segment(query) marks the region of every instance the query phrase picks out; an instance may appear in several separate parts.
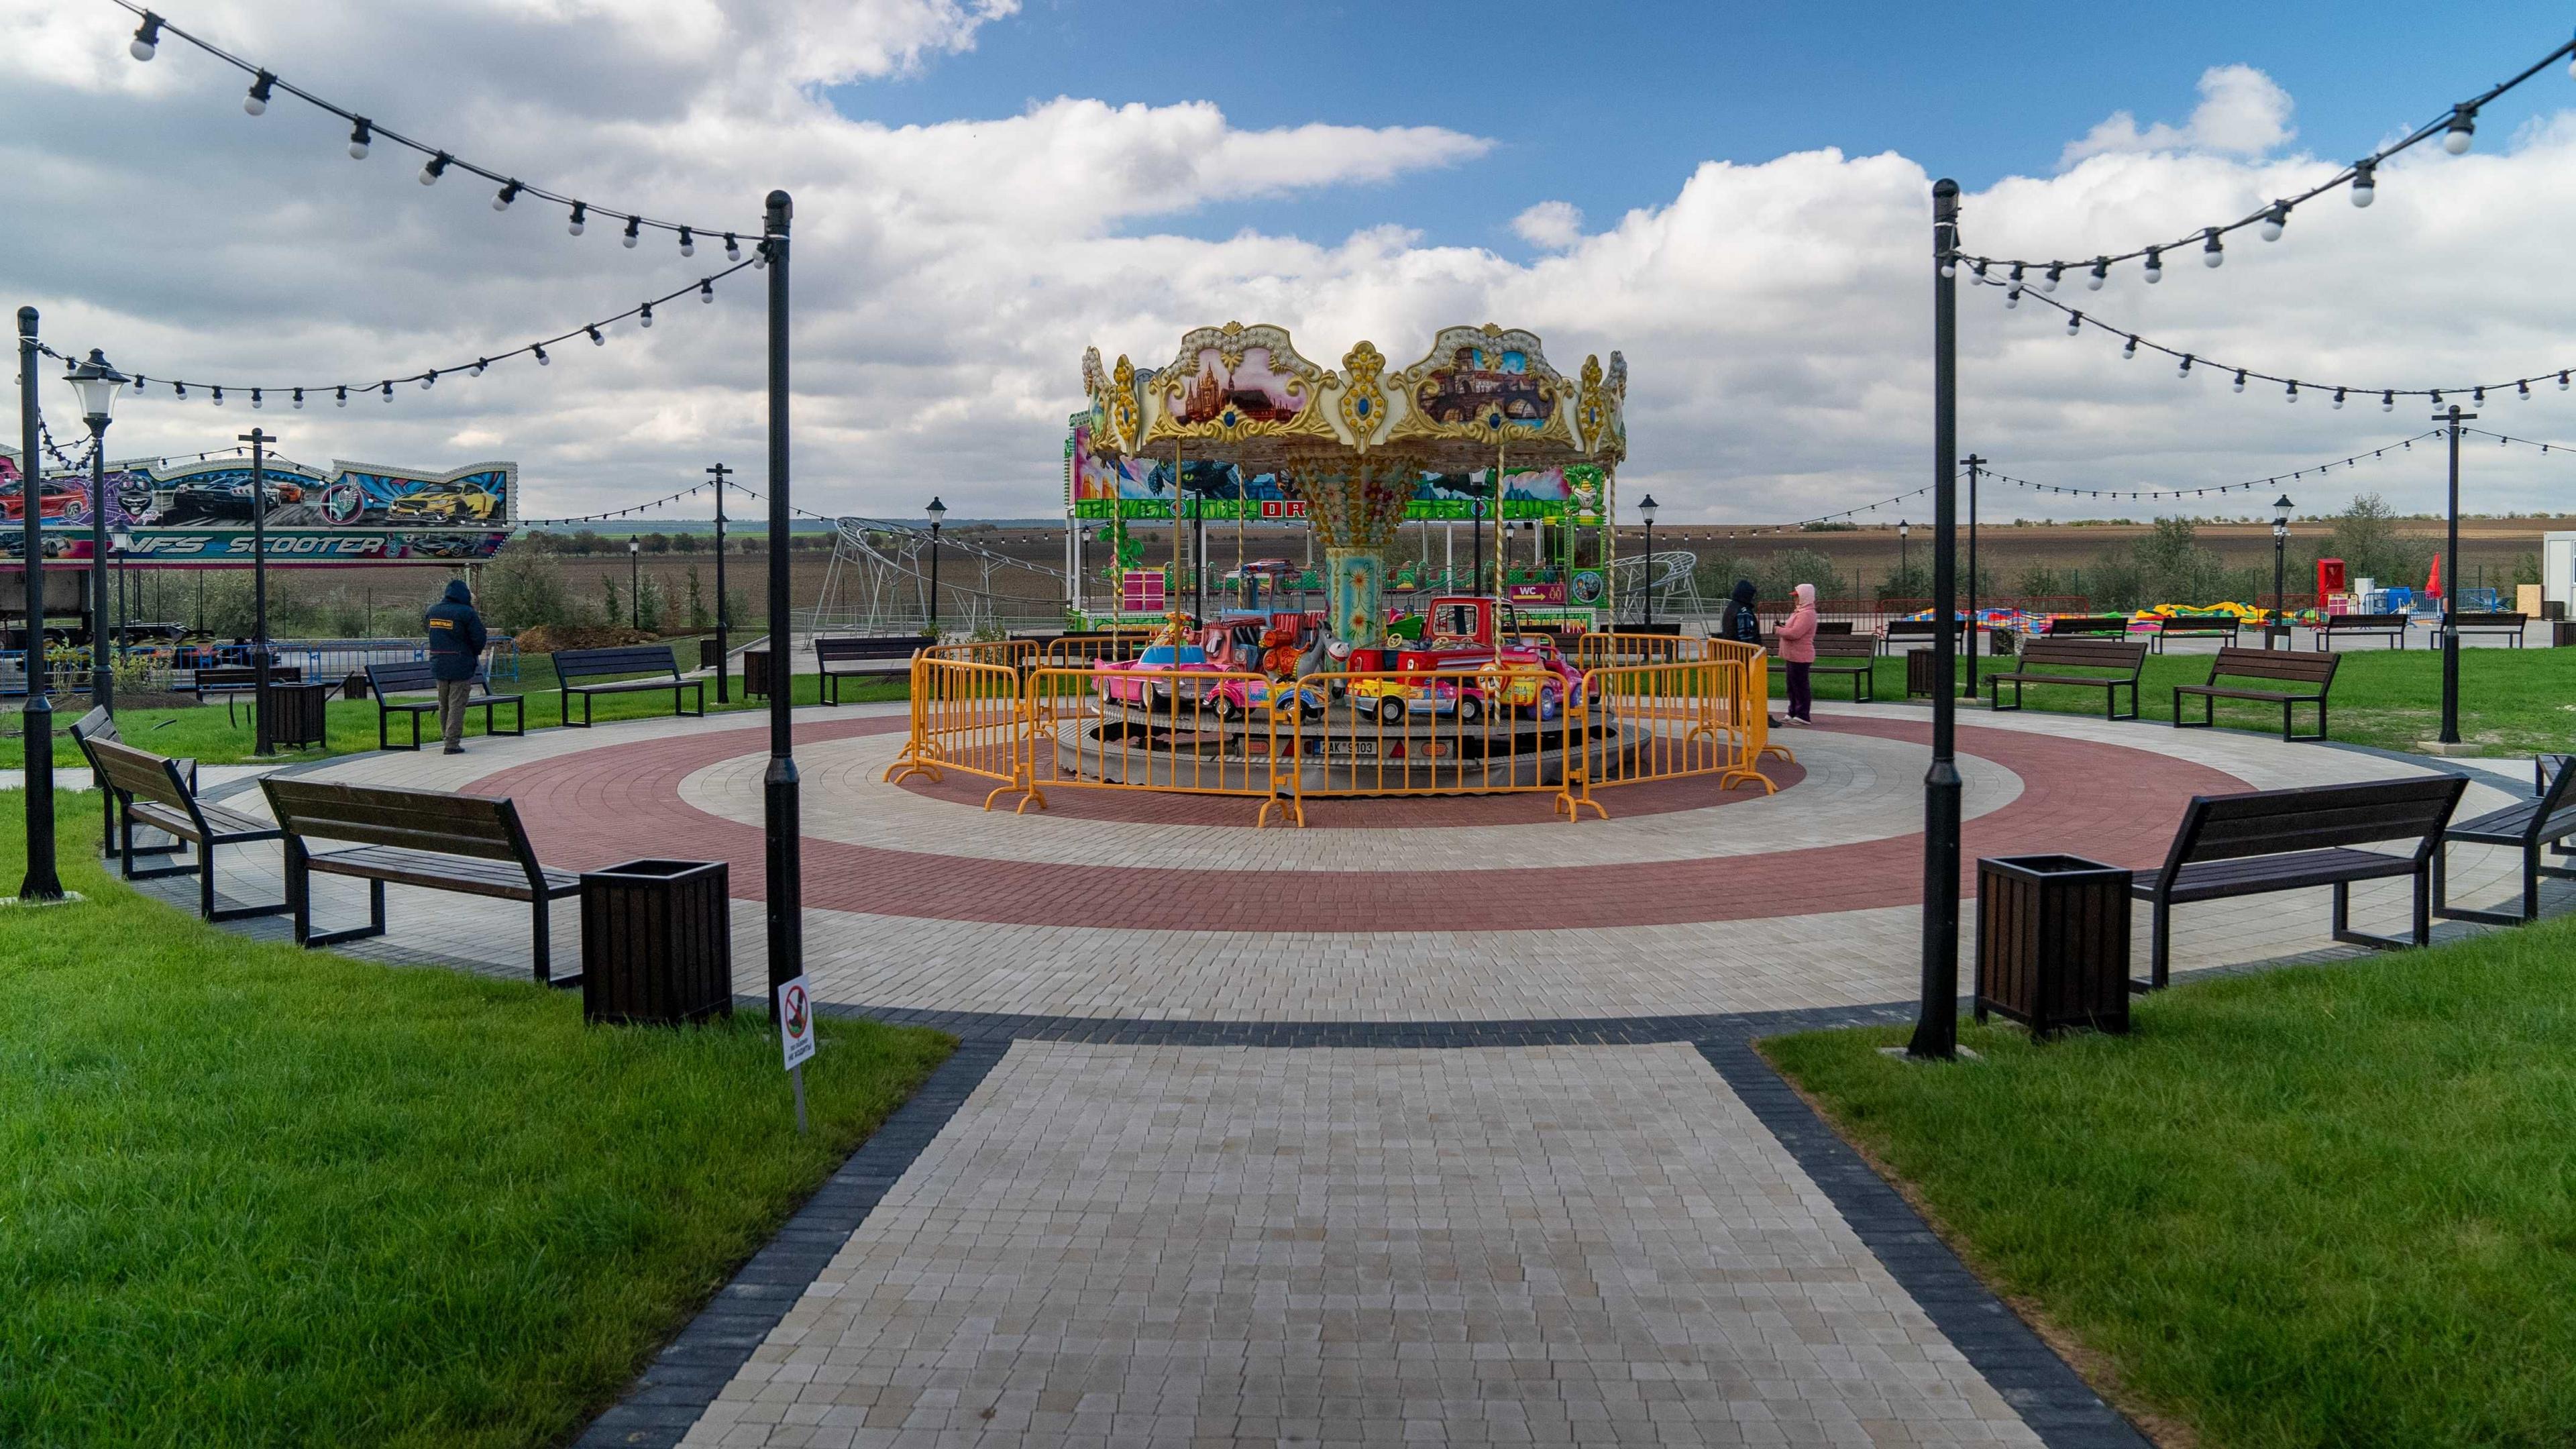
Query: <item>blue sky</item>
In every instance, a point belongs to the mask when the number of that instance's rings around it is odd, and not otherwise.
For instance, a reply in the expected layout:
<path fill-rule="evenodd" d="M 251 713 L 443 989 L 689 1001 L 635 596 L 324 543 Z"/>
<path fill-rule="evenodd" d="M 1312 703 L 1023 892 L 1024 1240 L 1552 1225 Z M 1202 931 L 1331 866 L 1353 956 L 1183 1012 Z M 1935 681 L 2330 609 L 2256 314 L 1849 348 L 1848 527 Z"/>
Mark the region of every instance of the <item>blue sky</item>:
<path fill-rule="evenodd" d="M 1021 15 L 981 28 L 972 52 L 932 58 L 918 75 L 837 88 L 832 99 L 849 117 L 894 125 L 1009 115 L 1061 94 L 1152 104 L 1212 99 L 1236 127 L 1442 125 L 1497 141 L 1485 158 L 1386 185 L 1333 188 L 1276 199 L 1214 204 L 1128 228 L 1220 239 L 1244 228 L 1331 242 L 1362 226 L 1393 223 L 1420 230 L 1425 241 L 1528 255 L 1509 219 L 1539 199 L 1572 201 L 1597 230 L 1633 207 L 1662 205 L 1702 159 L 1751 162 L 1830 145 L 1858 155 L 1895 149 L 1978 190 L 2004 174 L 2049 175 L 2064 144 L 2122 108 L 2145 123 L 2186 118 L 2205 68 L 2239 61 L 2265 71 L 2297 100 L 2298 146 L 2337 158 L 2361 152 L 2526 63 L 2576 21 L 2568 6 L 2505 0 L 2458 8 L 2380 3 L 2090 5 L 1997 3 L 1960 8 L 1905 4 L 1760 5 L 1707 3 L 1263 4 L 1224 0 L 1145 6 L 1108 0 L 1025 0 Z M 2533 86 L 2502 103 L 2481 130 L 2499 138 L 2541 106 L 2564 102 L 2563 86 Z"/>

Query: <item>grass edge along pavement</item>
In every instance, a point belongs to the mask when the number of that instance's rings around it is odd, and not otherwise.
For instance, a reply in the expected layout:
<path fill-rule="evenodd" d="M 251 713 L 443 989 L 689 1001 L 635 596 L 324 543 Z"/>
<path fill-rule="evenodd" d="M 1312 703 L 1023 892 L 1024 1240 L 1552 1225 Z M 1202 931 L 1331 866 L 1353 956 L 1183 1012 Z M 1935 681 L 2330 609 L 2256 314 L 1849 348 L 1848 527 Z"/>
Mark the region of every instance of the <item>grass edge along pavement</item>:
<path fill-rule="evenodd" d="M 2463 741 L 2506 756 L 2576 749 L 2576 648 L 2462 648 L 2460 720 Z M 2439 732 L 2441 651 L 2366 647 L 2344 652 L 2328 697 L 2330 740 L 2412 752 Z M 2148 656 L 2138 686 L 2141 723 L 2171 728 L 2174 686 L 2206 682 L 2215 650 L 2172 651 Z M 2031 684 L 2025 689 L 2024 705 L 2031 711 L 2103 718 L 2101 689 Z M 2279 736 L 2282 715 L 2278 704 L 2218 700 L 2216 725 Z M 1871 679 L 1879 702 L 1905 700 L 1905 656 L 1893 653 L 1876 658 Z M 1960 701 L 1962 723 L 1974 724 L 1987 710 L 1987 677 L 2017 668 L 2014 655 L 1979 657 L 1979 701 Z M 1816 680 L 1818 703 L 1830 705 L 1850 700 L 1849 682 L 1838 675 Z M 2315 729 L 2315 707 L 2300 704 L 2293 715 L 2301 733 Z M 1785 693 L 1779 673 L 1771 679 L 1775 713 Z M 2200 701 L 2185 700 L 2185 719 L 2200 719 Z"/>
<path fill-rule="evenodd" d="M 134 892 L 98 864 L 95 812 L 67 805 L 60 813 L 63 876 L 82 904 L 0 912 L 0 1323 L 0 1443 L 394 1444 L 503 1446 L 559 1443 L 620 1397 L 653 1354 L 941 1062 L 954 1042 L 933 1031 L 827 1018 L 807 1073 L 813 1135 L 797 1136 L 774 1031 L 757 1011 L 704 1030 L 585 1028 L 577 995 L 441 969 L 406 969 L 242 939 Z M 0 832 L 0 874 L 13 883 L 23 868 L 23 832 Z"/>
<path fill-rule="evenodd" d="M 123 738 L 136 747 L 214 765 L 256 762 L 248 700 L 238 698 L 229 717 L 222 703 L 173 709 L 119 708 L 117 713 Z M 334 697 L 326 707 L 327 746 L 320 750 L 281 750 L 272 758 L 286 760 L 376 752 L 378 707 L 373 698 L 345 700 Z M 496 681 L 495 692 L 524 695 L 527 730 L 560 728 L 561 696 L 549 671 L 523 669 L 520 681 Z M 639 692 L 592 697 L 597 723 L 672 716 L 669 693 Z M 87 787 L 87 764 L 66 728 L 88 710 L 86 697 L 58 700 L 54 711 L 56 767 L 74 767 L 82 773 L 61 783 L 62 789 Z M 844 680 L 840 697 L 845 705 L 908 699 L 908 681 L 899 674 L 882 679 Z M 730 703 L 718 705 L 711 680 L 704 695 L 709 715 L 766 711 L 768 698 L 745 699 L 737 676 Z M 24 764 L 17 705 L 10 705 L 0 749 L 0 770 Z M 794 675 L 792 702 L 799 707 L 820 705 L 819 675 Z M 400 746 L 410 743 L 410 721 L 397 713 L 385 723 L 387 737 Z M 421 718 L 423 747 L 431 752 L 440 748 L 435 714 Z M 467 711 L 467 739 L 484 735 L 482 709 Z M 494 721 L 506 732 L 514 715 L 506 705 L 495 710 Z"/>
<path fill-rule="evenodd" d="M 2576 1162 L 2564 1148 L 2576 1087 L 2576 917 L 2418 950 L 2186 984 L 2136 1002 L 2131 1036 L 2075 1035 L 2037 1047 L 2018 1028 L 1961 1026 L 1981 1060 L 1927 1067 L 1881 1056 L 1905 1032 L 1878 1028 L 1769 1037 L 1759 1049 L 1931 1222 L 1996 1293 L 2024 1309 L 2101 1391 L 2165 1443 L 2215 1446 L 2553 1444 L 2576 1442 L 2576 1313 Z"/>

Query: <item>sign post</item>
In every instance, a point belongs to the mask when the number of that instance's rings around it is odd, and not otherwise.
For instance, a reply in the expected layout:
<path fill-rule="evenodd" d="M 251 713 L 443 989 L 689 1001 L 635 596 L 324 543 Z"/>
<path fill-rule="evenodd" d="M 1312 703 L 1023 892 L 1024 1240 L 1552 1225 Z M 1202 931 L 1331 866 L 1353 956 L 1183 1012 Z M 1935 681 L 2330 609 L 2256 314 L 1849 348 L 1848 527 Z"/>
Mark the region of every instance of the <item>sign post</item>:
<path fill-rule="evenodd" d="M 815 1052 L 814 1019 L 805 975 L 800 974 L 777 987 L 777 1019 L 781 1042 L 784 1069 L 790 1074 L 793 1088 L 797 1129 L 801 1135 L 808 1130 L 801 1066 Z"/>

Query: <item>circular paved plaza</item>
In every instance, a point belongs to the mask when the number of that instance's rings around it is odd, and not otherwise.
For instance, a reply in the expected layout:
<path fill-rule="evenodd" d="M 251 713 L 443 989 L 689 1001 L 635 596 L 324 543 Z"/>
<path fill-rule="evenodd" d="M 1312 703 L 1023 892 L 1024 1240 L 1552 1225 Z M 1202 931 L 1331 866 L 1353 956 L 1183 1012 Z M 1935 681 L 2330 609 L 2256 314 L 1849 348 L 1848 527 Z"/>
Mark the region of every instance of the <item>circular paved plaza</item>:
<path fill-rule="evenodd" d="M 1787 1027 L 1908 1018 L 1917 979 L 1924 709 L 1825 706 L 1768 795 L 1697 780 L 1601 791 L 1611 819 L 1563 822 L 1545 796 L 1317 805 L 1306 829 L 1254 829 L 1255 802 L 1053 789 L 1048 811 L 984 812 L 984 780 L 882 782 L 907 720 L 899 705 L 799 712 L 808 974 L 826 1004 L 947 1027 L 966 1044 L 583 1441 L 727 1446 L 1502 1443 L 2141 1444 L 1759 1061 L 1750 1036 Z M 731 862 L 738 992 L 763 990 L 761 717 L 734 715 L 476 741 L 466 756 L 376 755 L 297 767 L 310 776 L 512 796 L 548 864 L 577 869 L 645 855 Z M 2424 762 L 2232 733 L 1963 710 L 1966 856 L 2068 852 L 2134 867 L 2159 863 L 2191 795 L 2417 774 Z M 2183 974 L 2333 949 L 2323 890 L 2182 909 L 2174 942 Z M 389 935 L 357 952 L 518 975 L 528 968 L 524 916 L 395 889 Z M 2502 852 L 2460 851 L 2454 894 L 2481 905 L 2511 893 Z M 2403 884 L 2358 888 L 2356 926 L 2403 930 Z M 323 924 L 364 911 L 354 882 L 316 881 Z M 2464 814 L 2504 804 L 2515 782 L 2494 774 L 2471 786 Z M 556 961 L 578 959 L 577 911 L 557 910 Z"/>

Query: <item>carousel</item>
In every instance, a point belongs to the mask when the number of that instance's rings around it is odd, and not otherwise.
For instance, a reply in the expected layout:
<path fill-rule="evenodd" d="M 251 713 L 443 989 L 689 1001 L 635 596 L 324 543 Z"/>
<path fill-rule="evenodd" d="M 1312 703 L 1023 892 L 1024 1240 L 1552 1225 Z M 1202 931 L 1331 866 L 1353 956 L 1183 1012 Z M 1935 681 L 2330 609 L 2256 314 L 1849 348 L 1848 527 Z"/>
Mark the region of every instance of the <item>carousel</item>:
<path fill-rule="evenodd" d="M 1549 364 L 1534 333 L 1491 325 L 1444 328 L 1418 362 L 1392 372 L 1375 346 L 1360 341 L 1333 371 L 1300 356 L 1284 328 L 1234 323 L 1187 332 L 1170 364 L 1149 371 L 1084 355 L 1089 411 L 1075 423 L 1075 476 L 1164 480 L 1173 528 L 1170 572 L 1125 552 L 1121 594 L 1131 616 L 1168 604 L 1148 645 L 1126 658 L 1094 660 L 1081 711 L 1049 711 L 1059 776 L 1174 790 L 1259 772 L 1274 792 L 1387 794 L 1559 788 L 1567 778 L 1613 774 L 1626 744 L 1609 702 L 1591 699 L 1566 621 L 1567 580 L 1531 584 L 1506 568 L 1501 530 L 1517 507 L 1540 530 L 1555 521 L 1571 565 L 1574 531 L 1589 519 L 1598 534 L 1592 600 L 1613 572 L 1615 470 L 1624 453 L 1625 361 L 1588 357 L 1573 380 Z M 1301 521 L 1323 548 L 1320 609 L 1278 595 L 1262 608 L 1259 574 L 1237 563 L 1238 608 L 1184 610 L 1160 585 L 1182 577 L 1183 518 L 1203 523 L 1212 501 L 1222 516 Z M 1463 580 L 1444 572 L 1445 589 L 1412 589 L 1418 608 L 1389 607 L 1390 554 L 1404 521 L 1462 507 L 1496 528 L 1496 548 Z M 1190 568 L 1204 578 L 1204 547 Z"/>

